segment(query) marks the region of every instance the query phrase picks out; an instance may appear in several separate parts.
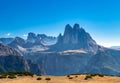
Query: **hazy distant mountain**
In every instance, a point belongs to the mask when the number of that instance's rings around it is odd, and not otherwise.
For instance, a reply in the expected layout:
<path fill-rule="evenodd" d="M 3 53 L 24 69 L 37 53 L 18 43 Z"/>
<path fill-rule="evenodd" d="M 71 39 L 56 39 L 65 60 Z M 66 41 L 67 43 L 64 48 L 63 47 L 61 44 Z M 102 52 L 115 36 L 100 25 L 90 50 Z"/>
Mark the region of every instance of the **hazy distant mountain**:
<path fill-rule="evenodd" d="M 8 45 L 15 48 L 17 48 L 18 44 L 20 46 L 24 46 L 26 43 L 27 42 L 23 39 L 19 37 L 15 37 L 13 41 Z"/>
<path fill-rule="evenodd" d="M 52 45 L 56 43 L 57 42 L 57 38 L 52 36 L 48 36 L 44 34 L 37 34 L 37 35 L 34 33 L 30 32 L 30 34 L 29 32 L 26 40 L 22 38 L 18 37 L 12 38 L 0 38 L 0 42 L 6 45 L 8 45 L 13 48 L 14 48 L 20 52 L 24 53 L 29 52 L 34 52 L 47 50 L 49 45 Z"/>
<path fill-rule="evenodd" d="M 28 32 L 27 41 L 33 43 L 34 43 L 39 40 L 35 33 L 30 32 L 29 34 Z M 41 42 L 41 41 L 40 40 L 40 42 Z"/>
<path fill-rule="evenodd" d="M 0 42 L 6 45 L 12 42 L 14 38 L 0 38 Z"/>
<path fill-rule="evenodd" d="M 49 46 L 47 45 L 51 45 L 56 44 L 57 40 L 57 38 L 52 36 L 48 36 L 44 34 L 38 34 L 37 37 L 43 41 L 42 44 Z"/>
<path fill-rule="evenodd" d="M 31 36 L 31 40 L 30 42 L 30 37 L 28 35 L 28 38 L 29 40 L 25 40 L 19 37 L 14 38 L 14 40 L 9 44 L 8 45 L 13 48 L 14 48 L 20 52 L 24 53 L 29 52 L 43 51 L 44 50 L 48 48 L 44 47 L 44 45 L 42 44 L 40 39 L 35 39 L 34 37 L 34 40 Z M 34 41 L 34 42 L 33 43 L 33 41 Z"/>
<path fill-rule="evenodd" d="M 26 71 L 35 73 L 40 74 L 41 74 L 41 70 L 40 66 L 33 63 L 29 60 L 28 60 L 21 56 L 21 54 L 12 48 L 11 48 L 0 43 L 0 72 L 5 72 L 20 71 Z"/>
<path fill-rule="evenodd" d="M 110 48 L 115 49 L 120 49 L 120 46 L 113 46 Z"/>
<path fill-rule="evenodd" d="M 52 49 L 50 50 L 58 51 L 69 50 L 82 49 L 88 52 L 91 52 L 96 53 L 98 49 L 98 45 L 97 44 L 92 38 L 89 34 L 90 33 L 87 33 L 84 29 L 79 26 L 79 24 L 75 24 L 73 28 L 68 24 L 69 25 L 66 25 L 64 34 L 62 37 L 61 33 L 58 37 L 58 40 L 56 44 L 52 46 Z"/>
<path fill-rule="evenodd" d="M 27 41 L 29 42 L 36 43 L 34 42 L 39 41 L 41 44 L 46 45 L 52 45 L 56 43 L 57 39 L 56 37 L 48 36 L 44 34 L 37 34 L 37 35 L 31 32 L 29 33 L 28 34 Z"/>

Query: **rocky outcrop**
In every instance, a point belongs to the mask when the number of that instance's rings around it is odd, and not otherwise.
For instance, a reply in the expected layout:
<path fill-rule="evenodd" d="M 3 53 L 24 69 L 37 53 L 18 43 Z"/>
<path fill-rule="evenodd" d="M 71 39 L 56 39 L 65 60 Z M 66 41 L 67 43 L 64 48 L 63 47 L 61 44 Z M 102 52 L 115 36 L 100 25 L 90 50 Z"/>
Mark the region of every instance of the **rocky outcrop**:
<path fill-rule="evenodd" d="M 20 52 L 18 52 L 12 48 L 4 45 L 0 43 L 0 56 L 6 56 L 10 55 L 17 56 L 22 56 L 18 53 Z"/>
<path fill-rule="evenodd" d="M 97 43 L 93 40 L 89 33 L 87 33 L 84 29 L 79 26 L 79 24 L 75 24 L 73 27 L 73 29 L 68 23 L 65 28 L 65 31 L 62 37 L 61 33 L 58 37 L 58 40 L 56 44 L 51 47 L 53 49 L 51 50 L 60 51 L 64 50 L 68 50 L 72 49 L 70 50 L 79 49 L 83 49 L 88 52 L 96 53 L 98 48 L 98 47 Z"/>
<path fill-rule="evenodd" d="M 38 39 L 36 35 L 37 34 L 35 34 L 31 32 L 29 33 L 28 34 L 27 41 L 32 43 L 36 43 L 34 42 Z"/>
<path fill-rule="evenodd" d="M 41 71 L 41 67 L 39 65 L 35 64 L 29 60 L 25 59 L 22 55 L 21 57 L 21 54 L 12 48 L 9 47 L 2 44 L 0 44 L 0 72 L 10 72 L 14 71 L 12 72 L 18 71 L 16 72 L 20 71 L 24 71 L 31 72 L 38 74 L 39 74 L 43 73 Z"/>

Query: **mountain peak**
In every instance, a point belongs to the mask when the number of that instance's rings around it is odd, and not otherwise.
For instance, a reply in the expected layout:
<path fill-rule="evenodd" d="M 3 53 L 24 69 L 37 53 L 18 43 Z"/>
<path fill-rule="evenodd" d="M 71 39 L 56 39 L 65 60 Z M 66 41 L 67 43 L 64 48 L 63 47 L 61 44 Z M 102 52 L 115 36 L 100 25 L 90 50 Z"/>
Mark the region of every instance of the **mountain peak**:
<path fill-rule="evenodd" d="M 30 33 L 29 31 L 28 36 L 36 36 L 35 33 L 31 32 Z"/>
<path fill-rule="evenodd" d="M 67 29 L 71 29 L 72 28 L 70 24 L 68 24 L 64 27 Z"/>
<path fill-rule="evenodd" d="M 11 43 L 24 44 L 27 42 L 23 39 L 19 37 L 15 37 L 13 41 Z"/>
<path fill-rule="evenodd" d="M 58 40 L 57 44 L 61 44 L 62 40 L 63 41 L 61 32 L 57 38 Z"/>
<path fill-rule="evenodd" d="M 57 46 L 61 45 L 59 46 L 64 50 L 70 50 L 73 49 L 71 50 L 76 49 L 84 49 L 85 51 L 94 52 L 95 54 L 96 50 L 97 52 L 98 46 L 96 43 L 89 34 L 90 33 L 88 33 L 82 28 L 80 28 L 79 24 L 75 23 L 77 24 L 74 24 L 73 28 L 68 24 L 66 25 L 64 34 L 62 37 L 61 33 L 58 38 L 58 43 L 57 41 L 56 46 Z"/>
<path fill-rule="evenodd" d="M 14 39 L 15 41 L 19 41 L 22 42 L 20 41 L 25 42 L 25 40 L 19 37 L 15 37 Z"/>
<path fill-rule="evenodd" d="M 79 24 L 75 23 L 77 24 L 74 24 L 73 29 L 75 29 L 79 30 L 80 28 Z"/>
<path fill-rule="evenodd" d="M 64 35 L 67 34 L 71 33 L 72 32 L 72 28 L 68 23 L 65 27 L 65 30 Z"/>
<path fill-rule="evenodd" d="M 36 34 L 35 34 L 31 32 L 29 33 L 28 34 L 27 41 L 30 42 L 34 43 L 37 38 Z"/>

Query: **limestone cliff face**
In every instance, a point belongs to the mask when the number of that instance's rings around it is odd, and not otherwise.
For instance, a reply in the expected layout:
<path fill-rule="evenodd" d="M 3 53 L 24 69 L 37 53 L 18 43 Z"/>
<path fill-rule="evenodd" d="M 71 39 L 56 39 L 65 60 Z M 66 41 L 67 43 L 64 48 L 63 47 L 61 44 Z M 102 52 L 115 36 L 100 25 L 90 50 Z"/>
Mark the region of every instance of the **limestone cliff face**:
<path fill-rule="evenodd" d="M 63 37 L 63 44 L 67 44 L 71 42 L 72 32 L 72 27 L 68 24 L 67 26 L 66 24 L 65 31 Z"/>
<path fill-rule="evenodd" d="M 57 51 L 64 49 L 62 50 L 77 49 L 83 49 L 90 52 L 96 53 L 98 48 L 98 47 L 97 43 L 93 40 L 89 33 L 87 33 L 84 29 L 79 26 L 79 24 L 75 24 L 73 27 L 73 29 L 68 23 L 65 27 L 65 31 L 62 37 L 61 33 L 58 37 L 58 40 L 55 46 L 54 44 L 54 48 L 55 47 L 59 50 Z M 58 47 L 60 48 L 57 48 Z"/>

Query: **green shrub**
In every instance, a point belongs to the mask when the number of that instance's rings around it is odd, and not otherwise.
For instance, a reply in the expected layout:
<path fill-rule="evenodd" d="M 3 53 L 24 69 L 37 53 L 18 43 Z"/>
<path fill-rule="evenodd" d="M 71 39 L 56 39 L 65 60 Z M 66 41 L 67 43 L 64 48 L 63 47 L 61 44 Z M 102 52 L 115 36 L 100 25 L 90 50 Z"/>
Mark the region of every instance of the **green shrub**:
<path fill-rule="evenodd" d="M 67 77 L 70 77 L 70 75 L 67 75 Z"/>
<path fill-rule="evenodd" d="M 97 74 L 91 74 L 92 77 L 97 76 Z"/>
<path fill-rule="evenodd" d="M 14 75 L 9 75 L 8 78 L 13 79 L 17 77 Z"/>
<path fill-rule="evenodd" d="M 42 80 L 42 78 L 38 77 L 37 80 Z"/>
<path fill-rule="evenodd" d="M 79 76 L 74 76 L 77 78 Z"/>
<path fill-rule="evenodd" d="M 104 77 L 104 75 L 102 74 L 91 74 L 91 76 L 95 76 Z"/>
<path fill-rule="evenodd" d="M 44 80 L 49 80 L 47 81 L 51 80 L 51 78 L 47 78 Z"/>
<path fill-rule="evenodd" d="M 85 80 L 91 79 L 93 77 L 91 75 L 87 75 L 85 78 Z"/>
<path fill-rule="evenodd" d="M 25 76 L 23 74 L 19 74 L 16 76 Z"/>
<path fill-rule="evenodd" d="M 33 78 L 34 74 L 30 72 L 2 72 L 4 73 L 0 73 L 2 79 L 3 75 L 4 77 L 11 76 L 16 76 L 14 75 L 21 76 L 32 76 Z"/>
<path fill-rule="evenodd" d="M 0 79 L 7 78 L 7 76 L 6 75 L 2 75 L 1 74 Z"/>
<path fill-rule="evenodd" d="M 69 77 L 69 79 L 73 79 L 73 77 Z"/>
<path fill-rule="evenodd" d="M 25 76 L 33 76 L 35 74 L 28 72 L 23 72 L 21 73 Z"/>
<path fill-rule="evenodd" d="M 105 76 L 101 74 L 97 74 L 99 75 L 98 76 L 103 77 Z"/>
<path fill-rule="evenodd" d="M 42 76 L 39 74 L 37 74 L 37 76 Z"/>

